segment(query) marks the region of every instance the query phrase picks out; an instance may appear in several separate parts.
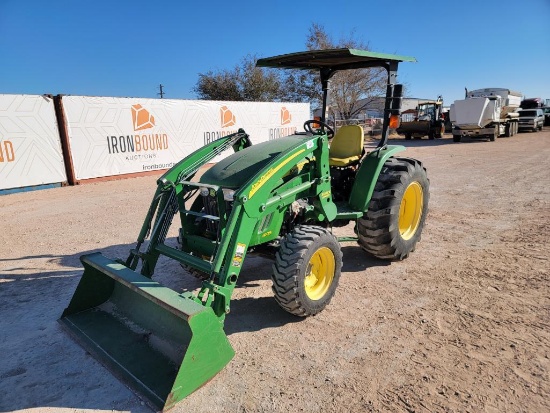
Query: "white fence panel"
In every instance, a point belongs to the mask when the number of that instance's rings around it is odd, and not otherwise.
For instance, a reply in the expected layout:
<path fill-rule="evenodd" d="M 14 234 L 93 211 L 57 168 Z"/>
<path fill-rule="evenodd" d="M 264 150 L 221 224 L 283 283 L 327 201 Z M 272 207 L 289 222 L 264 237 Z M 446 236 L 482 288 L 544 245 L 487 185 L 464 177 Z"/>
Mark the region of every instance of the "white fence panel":
<path fill-rule="evenodd" d="M 61 183 L 67 181 L 59 133 L 55 113 L 53 99 L 47 96 L 35 95 L 14 95 L 0 94 L 0 190 Z"/>
<path fill-rule="evenodd" d="M 309 118 L 309 104 L 297 103 L 239 102 L 125 98 L 103 97 L 66 96 L 62 98 L 74 171 L 76 180 L 144 172 L 168 168 L 195 150 L 220 137 L 233 133 L 242 128 L 249 134 L 253 144 L 288 135 L 302 128 L 303 123 Z"/>

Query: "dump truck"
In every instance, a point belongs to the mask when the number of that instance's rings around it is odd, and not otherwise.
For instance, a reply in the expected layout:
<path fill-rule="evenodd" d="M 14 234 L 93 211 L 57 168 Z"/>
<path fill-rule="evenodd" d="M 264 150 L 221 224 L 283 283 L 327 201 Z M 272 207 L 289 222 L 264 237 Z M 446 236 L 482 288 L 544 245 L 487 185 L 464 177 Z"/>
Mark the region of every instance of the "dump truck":
<path fill-rule="evenodd" d="M 522 97 L 521 93 L 503 88 L 486 88 L 469 91 L 466 90 L 465 100 L 457 100 L 451 105 L 450 112 L 450 116 L 453 127 L 453 142 L 460 142 L 462 137 L 466 136 L 480 138 L 486 138 L 492 141 L 501 136 L 509 137 L 515 135 L 518 131 L 518 115 L 515 111 L 519 108 Z"/>
<path fill-rule="evenodd" d="M 59 320 L 70 334 L 96 358 L 158 409 L 167 410 L 213 378 L 234 357 L 234 351 L 224 331 L 224 321 L 231 308 L 230 302 L 246 257 L 255 253 L 272 256 L 273 261 L 272 277 L 274 298 L 284 311 L 299 317 L 313 316 L 326 308 L 334 294 L 340 279 L 343 258 L 340 243 L 357 242 L 367 255 L 389 261 L 403 260 L 414 250 L 421 236 L 428 210 L 429 180 L 420 160 L 396 155 L 405 150 L 403 146 L 388 145 L 388 130 L 396 127 L 401 104 L 402 85 L 396 83 L 398 63 L 416 61 L 412 57 L 383 54 L 353 49 L 333 49 L 294 53 L 257 60 L 257 66 L 318 71 L 323 91 L 323 117 L 306 121 L 303 132 L 257 144 L 243 129 L 214 141 L 190 154 L 161 176 L 136 242 L 126 259 L 109 258 L 98 252 L 81 256 L 84 271 L 74 294 Z M 342 126 L 336 133 L 325 120 L 329 79 L 340 70 L 382 67 L 388 72 L 382 137 L 376 147 L 365 150 L 363 129 L 357 125 Z M 162 255 L 193 271 L 182 271 L 182 276 L 192 273 L 203 280 L 199 291 L 174 292 L 153 279 L 157 262 Z M 234 152 L 201 174 L 196 173 L 218 155 L 230 150 Z M 349 235 L 337 237 L 331 229 L 348 225 L 352 228 Z M 168 236 L 170 226 L 176 217 L 179 244 Z"/>
<path fill-rule="evenodd" d="M 415 114 L 406 114 L 401 117 L 400 124 L 396 131 L 399 134 L 404 135 L 406 140 L 414 138 L 419 139 L 427 135 L 429 139 L 441 138 L 444 133 L 444 119 L 442 111 L 443 105 L 443 100 L 440 95 L 437 100 L 432 100 L 419 102 L 417 106 Z"/>

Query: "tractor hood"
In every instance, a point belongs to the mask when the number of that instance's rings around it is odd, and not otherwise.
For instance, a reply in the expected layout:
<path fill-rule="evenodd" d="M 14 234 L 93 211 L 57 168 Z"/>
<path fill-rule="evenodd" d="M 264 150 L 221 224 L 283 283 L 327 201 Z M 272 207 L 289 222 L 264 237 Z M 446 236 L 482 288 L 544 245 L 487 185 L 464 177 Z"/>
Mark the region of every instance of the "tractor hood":
<path fill-rule="evenodd" d="M 200 179 L 200 182 L 219 186 L 225 188 L 236 189 L 240 187 L 281 153 L 303 142 L 303 140 L 312 136 L 296 135 L 289 136 L 254 145 L 233 154 L 217 163 L 204 173 Z"/>

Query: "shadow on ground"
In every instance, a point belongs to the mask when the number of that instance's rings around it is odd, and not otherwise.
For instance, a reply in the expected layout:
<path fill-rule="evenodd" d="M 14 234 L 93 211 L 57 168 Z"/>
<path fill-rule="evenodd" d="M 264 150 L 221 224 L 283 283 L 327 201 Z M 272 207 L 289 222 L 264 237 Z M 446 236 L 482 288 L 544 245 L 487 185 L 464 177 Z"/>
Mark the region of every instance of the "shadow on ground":
<path fill-rule="evenodd" d="M 84 253 L 61 256 L 50 255 L 30 256 L 0 261 L 5 264 L 11 262 L 18 264 L 13 267 L 5 266 L 0 275 L 0 312 L 3 316 L 0 326 L 0 352 L 6 355 L 0 365 L 0 411 L 9 411 L 39 407 L 48 407 L 109 410 L 114 409 L 127 409 L 134 412 L 149 411 L 128 389 L 84 350 L 70 339 L 57 321 L 72 297 L 83 272 L 79 257 Z M 304 320 L 282 310 L 272 296 L 249 296 L 231 300 L 231 314 L 227 317 L 224 328 L 227 335 L 279 327 Z M 193 291 L 200 287 L 201 281 L 191 276 L 175 261 L 160 258 L 154 279 L 176 291 L 188 290 Z M 236 288 L 256 288 L 270 280 L 272 269 L 272 260 L 252 255 L 245 262 Z M 357 245 L 343 245 L 344 258 L 342 282 L 345 282 L 345 273 L 361 271 L 371 266 L 387 265 L 387 263 L 368 257 Z M 125 258 L 132 245 L 117 245 L 106 248 L 92 250 L 85 253 L 99 252 L 110 258 Z M 112 387 L 119 387 L 117 401 L 102 396 L 102 392 L 112 394 Z M 45 267 L 54 265 L 60 269 L 46 271 L 32 267 L 44 262 Z"/>

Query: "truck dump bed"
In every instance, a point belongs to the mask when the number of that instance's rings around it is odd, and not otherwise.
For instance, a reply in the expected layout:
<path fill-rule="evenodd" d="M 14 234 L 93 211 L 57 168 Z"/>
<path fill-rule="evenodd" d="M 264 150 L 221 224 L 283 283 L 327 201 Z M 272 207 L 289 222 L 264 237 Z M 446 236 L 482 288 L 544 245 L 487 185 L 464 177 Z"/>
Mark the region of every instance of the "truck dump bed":
<path fill-rule="evenodd" d="M 451 107 L 451 119 L 455 126 L 461 129 L 479 129 L 509 117 L 520 105 L 522 96 L 520 92 L 518 92 L 503 88 L 484 88 L 467 92 L 466 99 L 460 100 L 456 100 Z"/>
<path fill-rule="evenodd" d="M 471 129 L 482 128 L 491 123 L 496 121 L 500 118 L 500 114 L 497 108 L 495 99 L 478 97 L 455 101 L 452 107 L 453 113 L 452 119 L 454 120 L 456 126 L 460 127 L 462 129 Z"/>

